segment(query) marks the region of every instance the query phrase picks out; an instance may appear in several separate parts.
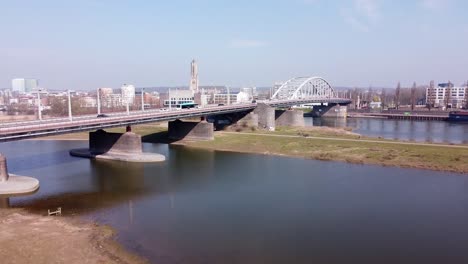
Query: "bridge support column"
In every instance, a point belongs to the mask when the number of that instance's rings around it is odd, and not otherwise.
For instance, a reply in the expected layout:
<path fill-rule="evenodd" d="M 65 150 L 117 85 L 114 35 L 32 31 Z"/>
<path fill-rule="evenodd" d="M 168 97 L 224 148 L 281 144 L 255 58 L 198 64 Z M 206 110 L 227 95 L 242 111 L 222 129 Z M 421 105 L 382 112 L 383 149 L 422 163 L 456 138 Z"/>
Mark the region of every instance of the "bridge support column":
<path fill-rule="evenodd" d="M 286 126 L 297 127 L 301 127 L 305 126 L 304 118 L 304 114 L 303 111 L 299 110 L 275 110 L 276 127 L 277 126 Z"/>
<path fill-rule="evenodd" d="M 8 173 L 6 158 L 3 154 L 0 154 L 0 195 L 13 195 L 26 194 L 31 193 L 35 191 L 39 188 L 39 181 L 36 179 L 30 177 L 14 175 Z"/>
<path fill-rule="evenodd" d="M 321 116 L 325 117 L 344 118 L 348 117 L 347 116 L 347 108 L 346 106 L 336 105 L 334 106 L 333 106 Z"/>
<path fill-rule="evenodd" d="M 141 136 L 132 132 L 120 133 L 109 133 L 103 130 L 97 130 L 99 131 L 89 133 L 89 149 L 74 149 L 70 151 L 70 155 L 78 157 L 123 161 L 132 162 L 158 162 L 166 160 L 163 155 L 154 153 L 144 153 L 142 150 Z"/>
<path fill-rule="evenodd" d="M 168 138 L 178 140 L 184 139 L 191 140 L 214 140 L 214 128 L 212 123 L 209 123 L 203 120 L 199 122 L 187 121 L 176 120 L 174 121 L 170 121 L 168 127 Z"/>
<path fill-rule="evenodd" d="M 236 124 L 238 126 L 250 128 L 257 128 L 259 125 L 259 115 L 253 112 L 250 112 L 242 118 L 237 121 Z"/>
<path fill-rule="evenodd" d="M 275 109 L 272 107 L 266 104 L 260 103 L 258 103 L 256 109 L 255 107 L 254 114 L 258 114 L 258 127 L 261 129 L 266 129 L 272 131 L 276 130 L 275 129 Z"/>
<path fill-rule="evenodd" d="M 338 106 L 335 104 L 330 104 L 326 105 L 314 105 L 311 111 L 312 112 L 306 113 L 306 116 L 313 117 L 321 117 L 331 109 L 336 106 Z"/>
<path fill-rule="evenodd" d="M 234 121 L 232 125 L 228 126 L 230 128 L 229 129 L 240 132 L 246 130 L 254 130 L 258 128 L 259 124 L 259 119 L 258 114 L 256 114 L 252 112 L 246 114 L 242 117 Z"/>

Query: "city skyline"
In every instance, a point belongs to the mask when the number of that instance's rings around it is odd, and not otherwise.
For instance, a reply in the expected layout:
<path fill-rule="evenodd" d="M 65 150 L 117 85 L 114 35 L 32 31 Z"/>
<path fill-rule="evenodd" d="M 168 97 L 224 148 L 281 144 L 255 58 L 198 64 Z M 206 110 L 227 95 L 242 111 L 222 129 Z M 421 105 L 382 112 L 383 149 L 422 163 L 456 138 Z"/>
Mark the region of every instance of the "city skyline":
<path fill-rule="evenodd" d="M 305 0 L 292 1 L 217 3 L 211 1 L 166 3 L 128 3 L 124 1 L 93 1 L 75 3 L 23 1 L 19 3 L 10 2 L 1 4 L 6 11 L 0 19 L 2 31 L 9 40 L 0 44 L 0 88 L 10 88 L 11 79 L 25 77 L 39 79 L 42 86 L 49 89 L 94 89 L 98 87 L 119 87 L 124 83 L 133 83 L 137 87 L 166 86 L 186 86 L 190 78 L 189 64 L 193 58 L 199 63 L 199 86 L 216 85 L 269 87 L 276 81 L 283 81 L 296 76 L 310 75 L 323 76 L 335 86 L 384 87 L 394 88 L 399 80 L 404 87 L 410 87 L 412 83 L 427 84 L 432 80 L 462 84 L 468 79 L 464 71 L 468 66 L 468 57 L 461 44 L 468 39 L 468 19 L 462 15 L 468 4 L 462 1 L 448 1 L 426 0 L 393 3 L 374 0 L 337 1 Z"/>

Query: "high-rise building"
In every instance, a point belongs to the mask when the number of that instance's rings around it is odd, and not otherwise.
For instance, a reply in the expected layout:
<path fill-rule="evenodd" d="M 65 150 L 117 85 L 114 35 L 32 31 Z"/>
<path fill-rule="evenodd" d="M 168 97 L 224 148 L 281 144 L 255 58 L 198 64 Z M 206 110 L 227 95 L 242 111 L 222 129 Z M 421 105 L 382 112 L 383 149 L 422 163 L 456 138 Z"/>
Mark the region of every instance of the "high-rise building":
<path fill-rule="evenodd" d="M 28 93 L 32 91 L 32 90 L 36 90 L 38 87 L 38 80 L 36 79 L 25 79 L 25 92 Z"/>
<path fill-rule="evenodd" d="M 190 90 L 196 93 L 199 91 L 198 74 L 198 68 L 197 64 L 195 60 L 192 60 L 191 65 L 191 75 Z"/>
<path fill-rule="evenodd" d="M 17 78 L 12 80 L 12 91 L 21 92 L 25 92 L 25 79 L 21 79 Z"/>
<path fill-rule="evenodd" d="M 435 87 L 428 87 L 426 90 L 426 102 L 433 104 L 434 107 L 445 107 L 458 108 L 462 108 L 465 98 L 465 94 L 467 91 L 466 87 L 457 87 L 450 83 L 442 83 Z"/>
<path fill-rule="evenodd" d="M 38 88 L 38 80 L 36 79 L 29 79 L 21 78 L 17 78 L 12 80 L 12 90 L 15 91 L 23 93 L 28 93 Z"/>
<path fill-rule="evenodd" d="M 135 95 L 135 87 L 134 85 L 130 85 L 124 84 L 121 88 L 121 93 L 122 101 L 125 105 L 127 103 L 131 105 L 134 103 Z"/>

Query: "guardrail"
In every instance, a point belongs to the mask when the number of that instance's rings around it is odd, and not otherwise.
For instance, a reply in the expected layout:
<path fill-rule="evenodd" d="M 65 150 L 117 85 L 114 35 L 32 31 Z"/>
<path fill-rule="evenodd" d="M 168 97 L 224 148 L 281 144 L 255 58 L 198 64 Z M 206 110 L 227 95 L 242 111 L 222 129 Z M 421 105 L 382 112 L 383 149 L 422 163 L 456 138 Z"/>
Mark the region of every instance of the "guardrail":
<path fill-rule="evenodd" d="M 153 122 L 173 120 L 181 118 L 189 118 L 209 115 L 214 114 L 221 114 L 251 110 L 255 108 L 257 104 L 244 104 L 237 105 L 210 107 L 197 109 L 184 109 L 162 112 L 141 112 L 128 115 L 122 115 L 99 118 L 95 117 L 91 119 L 72 121 L 55 122 L 51 123 L 31 124 L 14 127 L 6 127 L 0 128 L 0 141 L 16 140 L 35 137 L 92 130 L 97 129 Z"/>
<path fill-rule="evenodd" d="M 197 117 L 215 114 L 222 114 L 252 110 L 257 106 L 257 103 L 248 103 L 244 104 L 236 104 L 225 106 L 211 106 L 202 108 L 176 109 L 169 111 L 151 110 L 127 112 L 114 113 L 110 113 L 108 117 L 101 117 L 99 118 L 94 115 L 75 117 L 70 121 L 66 118 L 59 118 L 37 121 L 39 120 L 4 124 L 0 126 L 0 141 L 6 141 L 59 134 L 93 130 L 98 129 L 162 121 L 167 121 L 182 118 L 188 118 Z M 275 107 L 298 105 L 310 103 L 326 103 L 347 104 L 351 102 L 349 99 L 335 98 L 321 98 L 319 99 L 276 100 L 258 101 L 258 103 L 263 103 Z"/>

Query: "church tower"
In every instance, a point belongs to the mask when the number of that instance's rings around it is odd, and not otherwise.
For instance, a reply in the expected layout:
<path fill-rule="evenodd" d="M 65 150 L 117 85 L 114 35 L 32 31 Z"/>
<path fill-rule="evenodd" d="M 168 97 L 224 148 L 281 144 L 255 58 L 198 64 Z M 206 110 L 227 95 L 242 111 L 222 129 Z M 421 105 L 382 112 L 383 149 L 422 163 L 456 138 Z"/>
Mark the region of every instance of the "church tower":
<path fill-rule="evenodd" d="M 198 68 L 197 64 L 195 60 L 192 60 L 191 65 L 191 75 L 190 90 L 191 90 L 195 93 L 199 92 L 198 81 Z"/>

